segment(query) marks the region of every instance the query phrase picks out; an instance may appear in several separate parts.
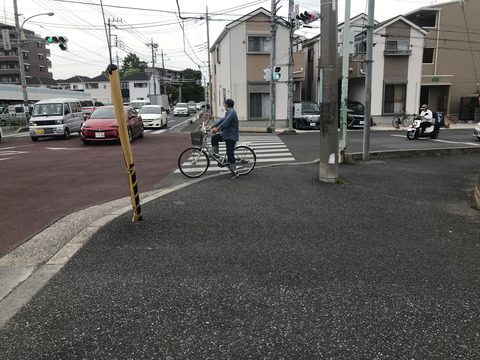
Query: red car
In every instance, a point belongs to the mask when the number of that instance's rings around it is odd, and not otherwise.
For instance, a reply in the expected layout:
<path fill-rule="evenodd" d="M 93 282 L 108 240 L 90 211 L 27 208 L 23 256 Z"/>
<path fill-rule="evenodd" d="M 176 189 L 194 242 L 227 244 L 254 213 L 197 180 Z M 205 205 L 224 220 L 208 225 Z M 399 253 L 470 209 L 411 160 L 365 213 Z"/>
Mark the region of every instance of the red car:
<path fill-rule="evenodd" d="M 113 106 L 102 106 L 94 110 L 88 119 L 84 121 L 81 130 L 81 139 L 84 144 L 100 141 L 118 141 L 120 140 L 118 127 L 116 119 L 115 110 Z M 144 135 L 144 128 L 142 119 L 132 107 L 124 106 L 125 119 L 130 141 L 135 138 L 142 138 Z"/>

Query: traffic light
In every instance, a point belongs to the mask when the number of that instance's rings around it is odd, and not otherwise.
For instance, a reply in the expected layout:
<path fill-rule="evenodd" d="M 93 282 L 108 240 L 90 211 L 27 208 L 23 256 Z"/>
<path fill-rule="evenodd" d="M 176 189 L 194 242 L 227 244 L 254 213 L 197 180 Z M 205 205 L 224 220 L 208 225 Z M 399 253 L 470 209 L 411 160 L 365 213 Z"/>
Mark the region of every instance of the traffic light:
<path fill-rule="evenodd" d="M 267 68 L 263 69 L 264 74 L 263 78 L 267 81 L 270 82 L 271 80 L 271 68 Z"/>
<path fill-rule="evenodd" d="M 274 80 L 279 80 L 281 77 L 281 67 L 277 66 L 274 69 L 274 77 L 273 75 Z"/>
<path fill-rule="evenodd" d="M 297 19 L 302 21 L 306 24 L 310 23 L 319 19 L 320 19 L 320 15 L 318 12 L 314 11 L 309 11 L 311 12 L 305 11 L 296 16 Z"/>
<path fill-rule="evenodd" d="M 54 44 L 58 44 L 60 49 L 64 51 L 65 51 L 68 49 L 67 44 L 68 40 L 67 37 L 63 36 L 47 36 L 45 39 L 47 43 Z"/>

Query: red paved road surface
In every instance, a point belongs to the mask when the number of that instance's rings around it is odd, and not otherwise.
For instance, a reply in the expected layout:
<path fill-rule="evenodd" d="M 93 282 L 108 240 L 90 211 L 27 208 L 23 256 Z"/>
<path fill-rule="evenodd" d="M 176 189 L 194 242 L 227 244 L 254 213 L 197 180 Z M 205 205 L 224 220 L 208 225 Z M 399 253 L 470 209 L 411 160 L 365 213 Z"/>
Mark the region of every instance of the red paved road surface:
<path fill-rule="evenodd" d="M 4 254 L 42 229 L 64 216 L 87 207 L 116 199 L 130 196 L 127 174 L 120 145 L 116 144 L 103 144 L 86 146 L 81 143 L 77 135 L 67 140 L 47 139 L 34 143 L 27 137 L 6 137 L 0 144 L 1 181 L 0 186 L 0 256 Z M 181 151 L 190 145 L 189 134 L 146 134 L 144 138 L 131 142 L 140 194 L 154 189 L 177 168 L 177 160 Z"/>

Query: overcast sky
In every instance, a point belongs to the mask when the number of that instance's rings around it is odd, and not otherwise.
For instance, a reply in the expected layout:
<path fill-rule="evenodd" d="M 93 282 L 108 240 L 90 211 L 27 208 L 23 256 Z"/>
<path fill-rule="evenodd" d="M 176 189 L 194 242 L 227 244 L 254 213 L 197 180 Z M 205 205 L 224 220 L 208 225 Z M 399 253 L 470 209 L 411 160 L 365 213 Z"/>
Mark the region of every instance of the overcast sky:
<path fill-rule="evenodd" d="M 94 77 L 100 74 L 110 62 L 106 36 L 105 24 L 110 20 L 111 32 L 121 43 L 122 48 L 114 47 L 111 52 L 115 60 L 117 54 L 120 60 L 128 53 L 134 52 L 144 61 L 152 62 L 152 49 L 146 44 L 151 43 L 158 45 L 156 63 L 160 68 L 162 63 L 162 51 L 165 68 L 180 70 L 187 68 L 200 69 L 206 74 L 207 54 L 207 30 L 205 15 L 208 6 L 210 46 L 216 40 L 226 24 L 260 7 L 271 10 L 271 0 L 262 1 L 256 0 L 142 0 L 137 1 L 125 0 L 103 0 L 103 15 L 99 0 L 17 0 L 21 23 L 30 16 L 52 11 L 56 14 L 51 17 L 44 15 L 30 19 L 24 24 L 25 29 L 33 30 L 42 37 L 49 35 L 62 35 L 68 38 L 68 51 L 61 51 L 56 45 L 50 45 L 53 75 L 55 79 L 64 79 L 76 75 Z M 449 0 L 377 0 L 375 6 L 375 19 L 381 21 L 431 4 L 448 2 Z M 3 0 L 3 11 L 2 22 L 14 25 L 14 0 Z M 368 13 L 368 0 L 351 0 L 351 17 L 361 13 Z M 308 10 L 320 10 L 320 0 L 304 0 L 298 2 L 301 11 Z M 289 0 L 280 0 L 279 16 L 287 17 Z M 339 22 L 343 22 L 344 16 L 345 0 L 338 0 Z M 188 18 L 182 21 L 179 17 L 179 7 L 182 18 Z"/>

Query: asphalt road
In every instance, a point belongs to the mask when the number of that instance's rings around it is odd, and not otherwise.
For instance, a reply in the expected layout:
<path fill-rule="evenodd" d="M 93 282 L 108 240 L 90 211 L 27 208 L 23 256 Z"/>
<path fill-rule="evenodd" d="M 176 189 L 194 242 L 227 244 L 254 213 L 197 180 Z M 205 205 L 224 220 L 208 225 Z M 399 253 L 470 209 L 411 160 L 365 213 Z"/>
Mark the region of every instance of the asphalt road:
<path fill-rule="evenodd" d="M 230 181 L 223 175 L 206 177 L 176 191 L 158 193 L 143 205 L 144 221 L 131 223 L 131 209 L 106 212 L 103 223 L 89 226 L 86 239 L 73 241 L 69 248 L 77 247 L 76 255 L 63 258 L 65 250 L 43 265 L 0 304 L 0 320 L 8 310 L 16 312 L 0 331 L 0 354 L 6 359 L 387 359 L 480 359 L 480 319 L 478 315 L 480 284 L 480 213 L 474 207 L 472 191 L 480 166 L 477 153 L 463 155 L 379 160 L 339 166 L 339 181 L 335 185 L 318 182 L 318 163 L 257 168 L 249 175 Z M 0 260 L 0 266 L 14 268 L 15 258 L 10 254 Z M 30 299 L 21 298 L 39 283 L 47 283 Z"/>

